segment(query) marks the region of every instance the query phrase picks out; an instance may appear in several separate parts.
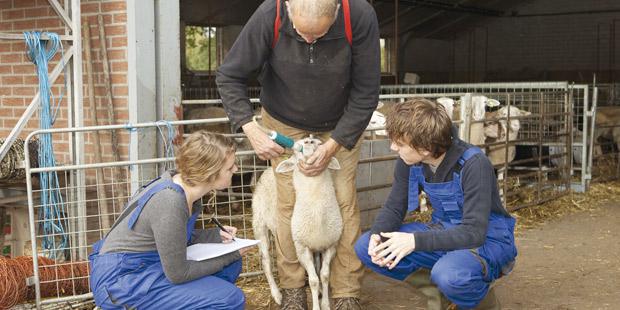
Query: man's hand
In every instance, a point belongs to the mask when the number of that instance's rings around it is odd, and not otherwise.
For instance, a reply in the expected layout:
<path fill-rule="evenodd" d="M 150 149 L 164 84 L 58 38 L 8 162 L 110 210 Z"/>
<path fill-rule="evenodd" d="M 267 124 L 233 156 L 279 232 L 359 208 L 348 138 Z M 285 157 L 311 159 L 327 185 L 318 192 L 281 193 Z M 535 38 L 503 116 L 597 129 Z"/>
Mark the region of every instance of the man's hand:
<path fill-rule="evenodd" d="M 259 128 L 257 124 L 253 122 L 249 122 L 242 126 L 244 132 L 248 138 L 258 157 L 262 160 L 268 160 L 273 159 L 278 157 L 284 153 L 284 148 L 279 145 L 272 140 Z"/>
<path fill-rule="evenodd" d="M 374 249 L 376 254 L 382 261 L 378 264 L 383 267 L 386 266 L 390 269 L 393 269 L 400 261 L 404 257 L 410 254 L 415 248 L 415 238 L 412 233 L 394 232 L 389 233 L 381 233 L 382 236 L 390 239 L 378 245 Z"/>
<path fill-rule="evenodd" d="M 300 161 L 299 164 L 300 171 L 305 175 L 310 177 L 315 176 L 323 172 L 327 167 L 331 159 L 341 147 L 336 141 L 330 138 L 328 141 L 320 145 L 314 152 L 306 162 Z"/>

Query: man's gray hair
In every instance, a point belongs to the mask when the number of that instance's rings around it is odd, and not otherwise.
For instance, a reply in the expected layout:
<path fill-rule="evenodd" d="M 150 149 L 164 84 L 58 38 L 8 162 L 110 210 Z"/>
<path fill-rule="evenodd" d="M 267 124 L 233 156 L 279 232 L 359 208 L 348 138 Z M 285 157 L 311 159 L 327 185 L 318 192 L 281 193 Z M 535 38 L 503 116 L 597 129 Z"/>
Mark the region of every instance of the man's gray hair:
<path fill-rule="evenodd" d="M 307 17 L 319 18 L 322 17 L 330 17 L 335 19 L 338 12 L 339 5 L 338 0 L 288 0 L 288 6 L 291 13 L 302 16 Z"/>

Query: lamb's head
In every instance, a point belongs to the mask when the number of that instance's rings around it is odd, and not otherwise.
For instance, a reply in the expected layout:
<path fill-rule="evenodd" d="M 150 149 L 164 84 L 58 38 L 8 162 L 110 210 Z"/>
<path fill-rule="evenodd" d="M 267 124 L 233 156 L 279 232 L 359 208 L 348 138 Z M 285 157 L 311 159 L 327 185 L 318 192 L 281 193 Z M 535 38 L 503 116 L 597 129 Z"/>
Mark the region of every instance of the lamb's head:
<path fill-rule="evenodd" d="M 472 118 L 475 120 L 483 120 L 485 117 L 486 107 L 497 107 L 501 104 L 498 100 L 487 98 L 489 97 L 478 95 L 474 95 L 476 96 L 472 96 Z"/>
<path fill-rule="evenodd" d="M 457 103 L 454 99 L 445 97 L 441 97 L 436 99 L 437 102 L 444 107 L 444 108 L 451 120 L 453 119 L 453 114 L 454 106 L 459 103 Z"/>
<path fill-rule="evenodd" d="M 374 130 L 377 135 L 383 136 L 387 136 L 387 132 L 385 129 L 377 130 L 377 129 L 381 128 L 385 128 L 386 124 L 386 119 L 384 114 L 380 112 L 375 110 L 372 115 L 369 123 L 366 129 L 369 130 Z"/>
<path fill-rule="evenodd" d="M 500 118 L 508 118 L 508 116 L 513 117 L 526 116 L 531 114 L 531 112 L 520 109 L 514 106 L 504 106 L 498 110 L 497 115 Z M 514 133 L 520 129 L 520 123 L 519 119 L 510 119 L 510 128 L 508 128 L 507 123 L 507 119 L 500 119 L 500 123 L 505 133 L 509 130 Z"/>
<path fill-rule="evenodd" d="M 294 153 L 291 157 L 281 162 L 276 168 L 276 173 L 284 173 L 292 171 L 298 169 L 298 165 L 297 165 L 300 160 L 305 161 L 311 157 L 315 151 L 322 143 L 319 139 L 314 138 L 312 134 L 309 137 L 303 138 L 299 140 L 295 141 L 293 149 Z M 340 166 L 338 160 L 334 157 L 332 157 L 328 165 L 328 168 L 334 170 L 339 170 Z"/>

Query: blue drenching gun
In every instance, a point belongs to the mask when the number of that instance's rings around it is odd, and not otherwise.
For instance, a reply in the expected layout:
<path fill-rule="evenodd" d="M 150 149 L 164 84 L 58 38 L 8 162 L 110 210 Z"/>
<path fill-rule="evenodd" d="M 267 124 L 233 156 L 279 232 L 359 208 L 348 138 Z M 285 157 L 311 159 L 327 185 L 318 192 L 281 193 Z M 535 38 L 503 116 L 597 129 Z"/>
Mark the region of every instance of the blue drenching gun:
<path fill-rule="evenodd" d="M 295 145 L 295 143 L 293 139 L 289 137 L 279 133 L 273 130 L 269 130 L 263 127 L 259 124 L 258 123 L 256 119 L 256 116 L 253 117 L 253 122 L 255 122 L 264 132 L 268 134 L 269 138 L 279 145 L 283 147 L 284 148 L 291 149 L 300 152 L 302 152 L 303 148 L 301 145 Z"/>

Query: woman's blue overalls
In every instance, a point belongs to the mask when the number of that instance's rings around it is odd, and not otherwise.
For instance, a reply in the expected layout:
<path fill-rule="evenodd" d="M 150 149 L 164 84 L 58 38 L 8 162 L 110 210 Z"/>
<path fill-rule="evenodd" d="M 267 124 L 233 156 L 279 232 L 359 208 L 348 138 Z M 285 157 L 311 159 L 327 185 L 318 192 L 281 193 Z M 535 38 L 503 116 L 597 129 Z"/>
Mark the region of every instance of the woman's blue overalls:
<path fill-rule="evenodd" d="M 163 271 L 158 251 L 144 252 L 120 252 L 99 254 L 105 238 L 93 244 L 93 252 L 89 257 L 91 270 L 90 283 L 96 304 L 104 309 L 243 309 L 245 301 L 243 292 L 233 284 L 242 270 L 241 259 L 227 266 L 221 271 L 210 276 L 206 276 L 186 283 L 174 284 L 167 279 Z M 136 203 L 129 205 L 111 230 L 129 214 L 129 228 L 132 229 L 150 198 L 159 191 L 168 188 L 172 189 L 180 193 L 184 193 L 183 189 L 169 179 L 165 180 L 157 178 L 143 188 L 155 183 L 151 188 L 142 193 Z M 188 245 L 199 213 L 195 212 L 189 219 L 187 225 L 187 239 Z"/>
<path fill-rule="evenodd" d="M 449 251 L 435 251 L 429 252 L 415 251 L 405 257 L 391 270 L 373 264 L 367 252 L 370 235 L 369 231 L 361 236 L 356 245 L 356 251 L 362 262 L 373 271 L 392 278 L 403 280 L 418 269 L 422 268 L 431 269 L 431 279 L 442 293 L 451 301 L 461 308 L 473 308 L 485 297 L 492 282 L 510 271 L 517 253 L 514 243 L 514 228 L 515 222 L 513 218 L 490 212 L 489 223 L 485 243 L 477 249 L 468 249 Z M 421 164 L 410 167 L 408 202 L 408 213 L 418 208 L 418 201 L 419 185 L 423 188 L 430 200 L 433 208 L 432 223 L 415 223 L 403 224 L 398 231 L 410 233 L 438 229 L 448 229 L 462 223 L 464 195 L 461 184 L 460 170 L 453 173 L 453 180 L 449 182 L 435 183 L 427 183 L 424 177 Z M 468 159 L 481 152 L 478 148 L 473 147 L 466 150 L 458 162 L 461 168 Z"/>

